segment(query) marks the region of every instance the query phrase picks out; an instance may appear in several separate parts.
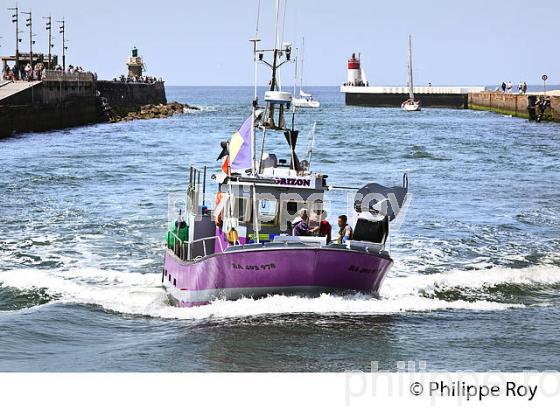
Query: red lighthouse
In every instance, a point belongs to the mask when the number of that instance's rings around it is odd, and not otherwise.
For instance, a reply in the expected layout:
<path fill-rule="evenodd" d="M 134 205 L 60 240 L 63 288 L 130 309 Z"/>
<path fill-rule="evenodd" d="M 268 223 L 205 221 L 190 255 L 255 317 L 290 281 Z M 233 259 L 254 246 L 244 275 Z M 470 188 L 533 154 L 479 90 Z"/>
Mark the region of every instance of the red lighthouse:
<path fill-rule="evenodd" d="M 348 70 L 347 85 L 352 86 L 360 86 L 364 85 L 361 72 L 360 61 L 360 56 L 353 53 L 351 58 L 348 61 Z"/>

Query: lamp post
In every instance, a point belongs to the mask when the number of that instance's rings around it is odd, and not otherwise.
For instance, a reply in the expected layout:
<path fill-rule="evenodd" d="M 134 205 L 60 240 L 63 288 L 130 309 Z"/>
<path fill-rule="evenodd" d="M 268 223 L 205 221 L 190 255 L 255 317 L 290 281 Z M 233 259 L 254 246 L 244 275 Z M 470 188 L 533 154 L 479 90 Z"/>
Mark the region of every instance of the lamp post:
<path fill-rule="evenodd" d="M 30 51 L 30 56 L 31 74 L 33 77 L 33 46 L 34 40 L 33 42 L 32 21 L 32 13 L 31 8 L 29 12 L 23 12 L 21 13 L 29 16 L 26 20 L 26 26 L 29 27 L 29 31 Z"/>
<path fill-rule="evenodd" d="M 19 62 L 19 41 L 20 43 L 19 34 L 19 8 L 16 2 L 16 6 L 12 8 L 8 8 L 9 11 L 14 11 L 14 14 L 12 16 L 12 23 L 15 23 L 16 37 L 16 48 L 15 63 L 18 69 L 17 75 L 19 78 L 19 69 L 20 71 Z"/>
<path fill-rule="evenodd" d="M 67 48 L 65 45 L 65 21 L 64 16 L 61 21 L 57 21 L 62 24 L 61 25 L 59 29 L 59 33 L 62 34 L 62 56 L 63 68 L 63 72 L 67 71 L 66 70 L 66 66 L 65 51 Z"/>
<path fill-rule="evenodd" d="M 48 69 L 52 69 L 52 55 L 51 50 L 53 45 L 52 44 L 52 21 L 51 16 L 47 16 L 49 17 L 43 17 L 43 19 L 47 20 L 46 25 L 46 29 L 48 32 Z"/>

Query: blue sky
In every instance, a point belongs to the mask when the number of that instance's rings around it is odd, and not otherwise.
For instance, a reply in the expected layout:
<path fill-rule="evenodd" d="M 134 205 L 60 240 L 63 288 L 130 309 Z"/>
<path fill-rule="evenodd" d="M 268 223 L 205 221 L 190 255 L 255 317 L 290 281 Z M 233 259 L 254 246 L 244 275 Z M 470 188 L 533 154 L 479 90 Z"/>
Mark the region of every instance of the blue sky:
<path fill-rule="evenodd" d="M 372 85 L 400 85 L 406 83 L 407 35 L 413 34 L 416 84 L 453 85 L 488 85 L 510 80 L 514 82 L 524 80 L 531 84 L 539 84 L 541 73 L 548 73 L 551 83 L 560 83 L 560 58 L 557 29 L 560 18 L 560 0 L 478 0 L 458 1 L 446 0 L 400 1 L 356 0 L 288 0 L 284 40 L 299 44 L 305 36 L 305 83 L 312 85 L 339 85 L 346 77 L 346 60 L 353 51 L 361 52 L 363 66 Z M 98 0 L 90 2 L 77 0 L 19 0 L 21 10 L 33 9 L 37 48 L 46 49 L 46 30 L 40 17 L 50 14 L 57 19 L 64 15 L 67 21 L 68 63 L 80 65 L 97 72 L 101 78 L 110 78 L 125 72 L 125 61 L 133 45 L 137 46 L 145 59 L 149 74 L 164 77 L 169 85 L 251 85 L 253 80 L 251 48 L 248 39 L 254 36 L 257 0 L 218 1 L 188 0 L 147 1 L 143 0 Z M 1 0 L 0 17 L 0 55 L 12 53 L 14 48 L 14 28 L 6 8 L 14 5 L 15 1 Z M 262 0 L 261 31 L 264 45 L 270 45 L 273 28 L 273 0 Z M 23 34 L 22 52 L 28 50 L 28 32 Z M 56 31 L 55 52 L 60 52 L 60 40 Z M 291 78 L 291 68 L 283 76 Z"/>

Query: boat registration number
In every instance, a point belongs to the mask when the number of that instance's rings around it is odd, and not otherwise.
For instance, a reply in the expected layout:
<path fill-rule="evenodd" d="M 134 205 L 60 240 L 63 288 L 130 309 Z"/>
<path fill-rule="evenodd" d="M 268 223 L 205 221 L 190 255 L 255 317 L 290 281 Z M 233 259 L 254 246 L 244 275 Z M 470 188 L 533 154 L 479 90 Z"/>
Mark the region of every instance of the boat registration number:
<path fill-rule="evenodd" d="M 376 270 L 375 268 L 371 268 L 361 267 L 354 265 L 350 265 L 349 270 L 348 268 L 349 271 L 364 274 L 373 274 Z"/>
<path fill-rule="evenodd" d="M 263 270 L 271 270 L 276 268 L 275 264 L 271 263 L 267 264 L 255 265 L 244 265 L 233 263 L 232 265 L 233 269 L 242 270 L 250 270 L 254 271 Z"/>

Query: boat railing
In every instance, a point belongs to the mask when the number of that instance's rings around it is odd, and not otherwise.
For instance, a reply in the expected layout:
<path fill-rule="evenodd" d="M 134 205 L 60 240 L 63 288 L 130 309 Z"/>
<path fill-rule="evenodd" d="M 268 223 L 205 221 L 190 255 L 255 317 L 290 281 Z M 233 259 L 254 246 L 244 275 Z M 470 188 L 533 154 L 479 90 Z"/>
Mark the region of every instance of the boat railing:
<path fill-rule="evenodd" d="M 209 252 L 207 246 L 207 241 L 213 241 L 218 243 L 222 253 L 224 252 L 223 245 L 218 236 L 213 236 L 202 238 L 197 239 L 193 241 L 184 241 L 179 238 L 174 232 L 170 232 L 174 238 L 174 245 L 173 250 L 174 254 L 182 260 L 192 260 L 192 246 L 197 243 L 202 242 L 203 252 L 205 257 L 214 252 L 213 251 Z"/>

